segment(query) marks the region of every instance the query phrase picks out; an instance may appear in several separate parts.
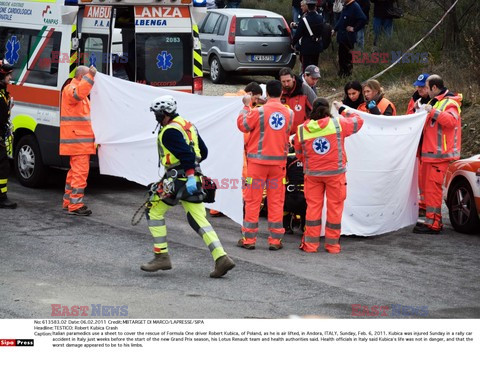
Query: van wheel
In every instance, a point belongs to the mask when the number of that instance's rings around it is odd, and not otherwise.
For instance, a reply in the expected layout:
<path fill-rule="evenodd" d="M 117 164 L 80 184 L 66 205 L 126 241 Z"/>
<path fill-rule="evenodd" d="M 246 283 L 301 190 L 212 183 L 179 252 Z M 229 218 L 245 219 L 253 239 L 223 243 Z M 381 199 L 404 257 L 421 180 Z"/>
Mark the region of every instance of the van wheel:
<path fill-rule="evenodd" d="M 456 231 L 464 233 L 475 233 L 479 231 L 480 227 L 480 221 L 475 202 L 472 190 L 467 180 L 460 180 L 454 184 L 449 193 L 447 201 L 447 206 L 449 210 L 449 217 L 452 225 Z"/>
<path fill-rule="evenodd" d="M 226 78 L 226 73 L 222 66 L 221 65 L 219 60 L 217 56 L 213 56 L 210 62 L 210 77 L 211 79 L 214 84 L 223 84 Z"/>
<path fill-rule="evenodd" d="M 41 185 L 46 177 L 46 169 L 43 163 L 39 147 L 35 137 L 32 135 L 27 135 L 22 137 L 16 145 L 14 155 L 14 167 L 17 178 L 22 185 L 29 187 L 37 187 Z"/>

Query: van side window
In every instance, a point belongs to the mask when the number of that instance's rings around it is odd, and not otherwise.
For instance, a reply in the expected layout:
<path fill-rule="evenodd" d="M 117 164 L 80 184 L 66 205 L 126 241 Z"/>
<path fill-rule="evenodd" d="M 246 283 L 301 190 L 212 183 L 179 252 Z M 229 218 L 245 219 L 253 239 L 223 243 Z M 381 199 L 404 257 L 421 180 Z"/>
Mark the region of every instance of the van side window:
<path fill-rule="evenodd" d="M 58 72 L 58 66 L 59 62 L 65 62 L 69 63 L 69 54 L 65 61 L 59 53 L 60 49 L 61 33 L 57 32 L 49 33 L 43 30 L 42 31 L 22 29 L 16 29 L 0 27 L 0 49 L 4 51 L 3 57 L 13 66 L 13 81 L 17 84 L 22 84 L 26 83 L 39 84 L 50 86 L 57 86 Z"/>
<path fill-rule="evenodd" d="M 202 25 L 202 30 L 199 32 L 210 34 L 214 33 L 215 26 L 220 17 L 220 15 L 215 13 L 210 13 Z"/>

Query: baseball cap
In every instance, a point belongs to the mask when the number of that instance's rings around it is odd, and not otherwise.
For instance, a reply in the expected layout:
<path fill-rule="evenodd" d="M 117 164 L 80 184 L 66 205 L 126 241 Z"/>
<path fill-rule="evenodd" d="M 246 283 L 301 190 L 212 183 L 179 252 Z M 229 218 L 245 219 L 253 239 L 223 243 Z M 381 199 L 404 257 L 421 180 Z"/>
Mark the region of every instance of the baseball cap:
<path fill-rule="evenodd" d="M 308 75 L 309 75 L 314 78 L 320 78 L 320 71 L 318 67 L 319 66 L 314 65 L 310 65 L 305 68 L 305 74 Z"/>
<path fill-rule="evenodd" d="M 416 80 L 413 84 L 415 86 L 424 87 L 426 85 L 426 81 L 427 79 L 430 75 L 426 73 L 423 73 L 418 76 Z"/>

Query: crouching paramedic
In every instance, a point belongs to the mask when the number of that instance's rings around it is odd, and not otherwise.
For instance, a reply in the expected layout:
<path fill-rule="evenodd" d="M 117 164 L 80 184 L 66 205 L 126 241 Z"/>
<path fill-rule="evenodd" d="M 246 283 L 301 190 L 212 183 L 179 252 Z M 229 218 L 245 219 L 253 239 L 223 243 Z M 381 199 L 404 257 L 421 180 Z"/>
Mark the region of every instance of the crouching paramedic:
<path fill-rule="evenodd" d="M 234 263 L 225 252 L 215 232 L 206 218 L 205 206 L 202 202 L 204 195 L 202 191 L 200 174 L 201 174 L 199 163 L 207 157 L 208 151 L 195 126 L 178 115 L 177 110 L 177 103 L 173 97 L 167 95 L 157 98 L 152 102 L 151 109 L 160 125 L 160 130 L 157 142 L 160 162 L 165 168 L 165 172 L 163 188 L 153 194 L 150 205 L 146 212 L 149 228 L 154 240 L 154 259 L 141 266 L 142 270 L 150 272 L 161 270 L 168 270 L 172 268 L 168 251 L 167 232 L 164 215 L 169 209 L 179 201 L 182 205 L 187 214 L 188 223 L 201 237 L 209 249 L 215 262 L 215 270 L 210 273 L 210 277 L 215 278 L 221 277 L 234 267 Z M 172 184 L 170 188 L 166 187 L 168 183 Z"/>
<path fill-rule="evenodd" d="M 341 222 L 344 203 L 346 196 L 346 164 L 347 160 L 344 145 L 344 139 L 358 131 L 363 126 L 363 120 L 349 108 L 345 109 L 341 114 L 346 117 L 331 118 L 329 102 L 323 98 L 318 98 L 314 102 L 310 119 L 298 127 L 298 131 L 294 143 L 297 157 L 303 161 L 305 177 L 304 190 L 307 203 L 305 230 L 300 249 L 306 252 L 316 252 L 320 244 L 321 220 L 325 192 L 327 199 L 327 217 L 325 233 L 325 250 L 330 253 L 339 253 L 341 249 L 339 242 L 341 231 Z M 338 110 L 342 103 L 334 101 L 334 105 Z"/>
<path fill-rule="evenodd" d="M 238 241 L 237 246 L 254 250 L 258 231 L 258 222 L 263 190 L 266 185 L 268 204 L 268 226 L 270 234 L 268 240 L 270 250 L 278 250 L 282 248 L 282 240 L 285 231 L 283 227 L 283 209 L 285 197 L 285 189 L 284 185 L 289 134 L 293 123 L 293 111 L 281 104 L 280 99 L 282 88 L 280 81 L 273 80 L 266 83 L 267 101 L 262 107 L 250 109 L 251 96 L 247 95 L 243 98 L 244 108 L 240 113 L 237 119 L 237 127 L 244 133 L 250 132 L 250 137 L 246 146 L 248 175 L 244 194 L 245 208 L 245 214 L 242 229 L 243 238 Z"/>

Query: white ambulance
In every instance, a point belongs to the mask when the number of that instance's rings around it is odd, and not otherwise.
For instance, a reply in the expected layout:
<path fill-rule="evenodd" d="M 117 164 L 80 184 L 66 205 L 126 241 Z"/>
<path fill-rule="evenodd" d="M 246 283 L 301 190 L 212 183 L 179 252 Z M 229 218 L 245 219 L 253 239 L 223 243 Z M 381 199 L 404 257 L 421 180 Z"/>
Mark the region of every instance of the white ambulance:
<path fill-rule="evenodd" d="M 204 18 L 207 0 L 27 0 L 0 0 L 0 56 L 14 66 L 12 85 L 8 88 L 15 102 L 12 112 L 12 121 L 14 128 L 13 156 L 16 174 L 23 186 L 39 186 L 47 175 L 47 167 L 68 167 L 68 157 L 59 156 L 60 97 L 62 86 L 73 76 L 78 65 L 94 65 L 103 73 L 135 82 L 193 93 L 202 93 L 203 85 L 202 61 L 197 23 Z"/>

